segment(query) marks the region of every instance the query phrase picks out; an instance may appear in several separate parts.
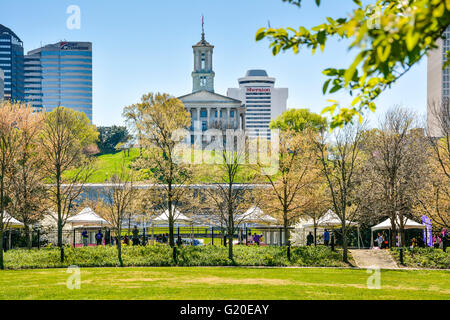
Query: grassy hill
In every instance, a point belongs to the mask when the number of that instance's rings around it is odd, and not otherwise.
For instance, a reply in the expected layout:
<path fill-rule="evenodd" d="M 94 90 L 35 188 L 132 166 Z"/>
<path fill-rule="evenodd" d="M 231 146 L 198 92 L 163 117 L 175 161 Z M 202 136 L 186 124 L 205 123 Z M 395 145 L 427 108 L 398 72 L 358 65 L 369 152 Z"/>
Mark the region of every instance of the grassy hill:
<path fill-rule="evenodd" d="M 95 171 L 88 181 L 90 183 L 102 183 L 106 181 L 115 173 L 119 172 L 124 161 L 127 167 L 129 167 L 135 159 L 139 157 L 139 149 L 135 148 L 131 149 L 128 156 L 128 152 L 122 151 L 116 153 L 104 154 L 95 157 Z M 196 174 L 194 181 L 194 183 L 206 183 L 211 182 L 209 178 L 210 174 L 218 169 L 217 165 L 211 165 L 205 164 L 203 165 L 197 165 L 195 170 Z M 252 172 L 250 169 L 243 166 L 241 171 L 238 174 L 238 182 L 243 183 L 248 182 Z M 136 181 L 145 181 L 145 174 L 137 174 Z"/>
<path fill-rule="evenodd" d="M 123 151 L 111 154 L 104 154 L 96 157 L 95 170 L 94 174 L 90 178 L 89 182 L 94 183 L 100 183 L 104 182 L 115 173 L 120 171 L 123 162 L 125 161 L 125 165 L 128 166 L 132 163 L 133 160 L 139 156 L 139 149 L 131 149 L 129 155 Z"/>

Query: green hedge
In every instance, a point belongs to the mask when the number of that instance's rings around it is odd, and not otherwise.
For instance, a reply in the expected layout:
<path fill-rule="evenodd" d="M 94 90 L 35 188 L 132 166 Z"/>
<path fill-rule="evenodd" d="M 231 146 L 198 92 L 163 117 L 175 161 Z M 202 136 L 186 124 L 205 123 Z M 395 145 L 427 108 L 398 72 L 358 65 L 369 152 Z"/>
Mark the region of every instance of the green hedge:
<path fill-rule="evenodd" d="M 446 269 L 450 269 L 450 249 L 445 252 L 441 249 L 427 248 L 404 248 L 403 261 L 405 266 L 409 267 L 426 268 Z M 391 248 L 392 255 L 399 264 L 400 262 L 400 248 Z"/>
<path fill-rule="evenodd" d="M 154 246 L 124 246 L 122 252 L 123 261 L 125 266 L 225 266 L 229 265 L 252 266 L 322 266 L 331 267 L 348 266 L 342 262 L 342 254 L 338 252 L 332 252 L 329 248 L 321 246 L 317 247 L 291 248 L 291 263 L 287 258 L 287 247 L 234 246 L 234 263 L 228 259 L 228 248 L 221 246 L 185 246 L 177 249 L 177 264 L 173 261 L 171 248 L 166 245 L 156 245 Z M 9 269 L 65 267 L 75 265 L 82 267 L 111 267 L 118 266 L 117 251 L 116 247 L 106 246 L 99 247 L 65 248 L 65 262 L 60 264 L 59 257 L 60 253 L 58 248 L 47 248 L 39 250 L 16 249 L 5 252 L 5 266 Z"/>

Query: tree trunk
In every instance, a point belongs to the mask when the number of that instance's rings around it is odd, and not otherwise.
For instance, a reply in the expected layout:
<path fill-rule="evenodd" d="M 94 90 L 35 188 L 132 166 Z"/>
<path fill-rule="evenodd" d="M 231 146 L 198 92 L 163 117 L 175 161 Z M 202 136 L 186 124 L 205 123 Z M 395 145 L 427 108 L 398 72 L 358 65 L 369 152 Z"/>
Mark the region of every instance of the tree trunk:
<path fill-rule="evenodd" d="M 57 206 L 57 213 L 58 217 L 57 226 L 58 245 L 60 249 L 60 262 L 63 263 L 64 261 L 64 252 L 62 234 L 63 223 L 62 218 L 62 214 L 61 209 L 62 211 L 61 202 L 62 202 L 61 195 L 61 172 L 59 166 L 57 166 L 56 171 L 56 186 L 57 190 L 56 194 Z"/>
<path fill-rule="evenodd" d="M 290 236 L 288 226 L 288 222 L 286 218 L 284 221 L 284 231 L 285 235 L 284 233 L 285 246 L 289 245 L 288 244 L 289 238 Z"/>
<path fill-rule="evenodd" d="M 345 210 L 344 208 L 343 217 L 342 229 L 343 243 L 343 262 L 348 263 L 348 255 L 347 238 L 347 234 L 346 217 Z"/>
<path fill-rule="evenodd" d="M 117 244 L 118 254 L 118 258 L 120 266 L 121 267 L 125 266 L 123 264 L 121 248 L 121 241 L 120 236 L 121 232 L 121 228 L 119 228 L 118 232 L 119 236 L 117 238 Z"/>
<path fill-rule="evenodd" d="M 315 225 L 314 230 L 314 246 L 317 246 L 317 228 Z"/>
<path fill-rule="evenodd" d="M 58 222 L 58 245 L 60 248 L 60 262 L 63 263 L 64 261 L 64 250 L 63 243 L 62 230 L 62 226 L 59 220 Z"/>
<path fill-rule="evenodd" d="M 121 248 L 121 241 L 118 241 L 118 258 L 120 266 L 121 267 L 125 266 L 123 264 Z"/>
<path fill-rule="evenodd" d="M 406 247 L 407 246 L 406 242 L 405 231 L 403 228 L 399 233 L 400 233 L 400 239 L 402 246 L 402 247 Z"/>
<path fill-rule="evenodd" d="M 389 236 L 390 240 L 389 238 L 390 243 L 390 247 L 395 247 L 396 245 L 396 237 L 398 233 L 397 234 L 396 230 L 391 229 L 390 238 Z"/>
<path fill-rule="evenodd" d="M 174 223 L 173 218 L 171 219 L 169 219 L 169 244 L 172 249 L 175 245 L 174 236 Z"/>
<path fill-rule="evenodd" d="M 347 238 L 347 231 L 344 227 L 343 232 L 343 261 L 346 263 L 348 263 L 348 255 Z"/>
<path fill-rule="evenodd" d="M 25 229 L 25 233 L 27 244 L 27 248 L 30 250 L 32 247 L 32 230 L 30 230 L 30 226 L 28 224 L 24 224 Z"/>
<path fill-rule="evenodd" d="M 172 197 L 172 183 L 170 180 L 168 183 L 168 207 L 169 233 L 169 244 L 171 248 L 175 247 L 174 234 L 174 216 L 175 208 L 173 208 Z"/>
<path fill-rule="evenodd" d="M 3 252 L 4 232 L 3 227 L 3 223 L 0 223 L 1 224 L 0 231 L 0 269 L 3 270 L 4 270 Z M 2 214 L 1 216 L 3 216 Z"/>
<path fill-rule="evenodd" d="M 229 214 L 229 215 L 228 242 L 228 257 L 232 262 L 233 260 L 233 230 L 234 226 L 233 215 L 231 211 Z"/>
<path fill-rule="evenodd" d="M 175 245 L 174 236 L 174 217 L 173 213 L 174 213 L 171 208 L 172 204 L 172 203 L 169 199 L 169 215 L 168 219 L 169 223 L 169 244 L 172 249 Z"/>

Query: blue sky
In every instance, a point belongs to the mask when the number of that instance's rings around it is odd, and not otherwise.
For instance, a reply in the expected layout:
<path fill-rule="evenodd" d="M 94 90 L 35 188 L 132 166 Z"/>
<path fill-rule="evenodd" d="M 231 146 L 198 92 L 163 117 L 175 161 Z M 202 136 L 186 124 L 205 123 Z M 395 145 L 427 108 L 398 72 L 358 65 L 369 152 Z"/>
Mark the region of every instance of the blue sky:
<path fill-rule="evenodd" d="M 200 40 L 201 28 L 201 14 L 205 15 L 206 39 L 215 46 L 214 58 L 215 82 L 215 92 L 225 94 L 228 87 L 237 87 L 237 78 L 242 77 L 249 68 L 261 68 L 277 79 L 276 86 L 289 88 L 288 108 L 308 108 L 319 113 L 329 98 L 322 95 L 322 85 L 325 78 L 320 72 L 327 67 L 347 67 L 355 53 L 346 51 L 346 43 L 334 41 L 329 43 L 325 53 L 316 53 L 313 57 L 308 51 L 295 55 L 290 52 L 273 57 L 266 41 L 258 42 L 254 40 L 256 31 L 270 21 L 271 27 L 285 27 L 312 26 L 320 23 L 326 16 L 337 17 L 344 16 L 351 11 L 353 0 L 324 0 L 318 9 L 312 0 L 305 0 L 301 9 L 278 0 L 174 0 L 170 1 L 142 0 L 117 1 L 113 0 L 15 0 L 2 2 L 0 10 L 0 23 L 13 29 L 23 41 L 26 52 L 43 45 L 63 40 L 93 42 L 94 111 L 93 116 L 95 125 L 123 124 L 121 114 L 124 106 L 137 102 L 145 92 L 165 92 L 178 96 L 191 92 L 192 88 L 191 74 L 193 66 L 192 45 Z M 393 88 L 377 100 L 378 112 L 368 117 L 373 121 L 390 106 L 400 104 L 415 110 L 419 115 L 426 112 L 426 60 L 423 60 Z M 81 10 L 81 30 L 69 30 L 66 26 L 67 15 L 66 10 L 69 5 L 78 5 Z M 342 102 L 350 100 L 344 95 L 338 95 L 338 99 Z"/>

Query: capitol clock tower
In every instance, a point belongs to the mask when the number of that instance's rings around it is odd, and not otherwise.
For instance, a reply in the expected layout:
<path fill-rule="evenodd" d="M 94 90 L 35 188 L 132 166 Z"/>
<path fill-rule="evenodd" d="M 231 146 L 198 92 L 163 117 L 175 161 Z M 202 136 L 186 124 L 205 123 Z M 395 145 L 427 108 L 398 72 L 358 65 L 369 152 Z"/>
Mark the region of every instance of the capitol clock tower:
<path fill-rule="evenodd" d="M 197 44 L 193 45 L 194 61 L 194 71 L 192 72 L 193 84 L 193 92 L 204 90 L 211 92 L 214 92 L 214 80 L 215 74 L 212 67 L 212 62 L 213 52 L 214 46 L 210 44 L 205 40 L 204 25 L 204 19 L 202 16 L 202 35 L 201 40 Z"/>

